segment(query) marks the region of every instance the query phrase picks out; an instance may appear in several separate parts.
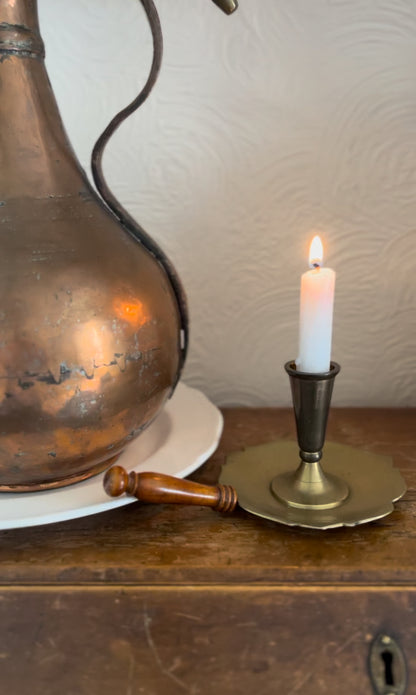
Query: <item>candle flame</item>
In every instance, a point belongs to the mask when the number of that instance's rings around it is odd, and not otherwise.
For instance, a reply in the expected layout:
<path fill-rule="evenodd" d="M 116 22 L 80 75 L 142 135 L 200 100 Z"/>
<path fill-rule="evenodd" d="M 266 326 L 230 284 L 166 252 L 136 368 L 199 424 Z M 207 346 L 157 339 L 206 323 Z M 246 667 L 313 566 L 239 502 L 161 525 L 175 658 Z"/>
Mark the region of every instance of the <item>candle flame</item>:
<path fill-rule="evenodd" d="M 322 241 L 318 235 L 312 239 L 310 246 L 309 257 L 309 264 L 311 268 L 316 268 L 321 266 L 323 262 L 323 248 Z"/>

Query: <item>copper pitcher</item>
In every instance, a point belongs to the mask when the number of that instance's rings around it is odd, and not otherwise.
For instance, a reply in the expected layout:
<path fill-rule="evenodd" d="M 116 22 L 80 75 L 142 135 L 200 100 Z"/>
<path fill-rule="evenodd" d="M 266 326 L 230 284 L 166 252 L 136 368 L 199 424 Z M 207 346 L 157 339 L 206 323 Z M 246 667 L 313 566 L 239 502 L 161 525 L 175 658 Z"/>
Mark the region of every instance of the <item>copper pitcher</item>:
<path fill-rule="evenodd" d="M 0 461 L 0 491 L 38 490 L 66 485 L 88 477 L 108 467 L 126 445 L 153 420 L 176 385 L 185 357 L 187 338 L 186 303 L 179 280 L 163 253 L 110 196 L 106 205 L 90 185 L 67 139 L 44 64 L 44 48 L 39 31 L 36 0 L 0 0 Z"/>

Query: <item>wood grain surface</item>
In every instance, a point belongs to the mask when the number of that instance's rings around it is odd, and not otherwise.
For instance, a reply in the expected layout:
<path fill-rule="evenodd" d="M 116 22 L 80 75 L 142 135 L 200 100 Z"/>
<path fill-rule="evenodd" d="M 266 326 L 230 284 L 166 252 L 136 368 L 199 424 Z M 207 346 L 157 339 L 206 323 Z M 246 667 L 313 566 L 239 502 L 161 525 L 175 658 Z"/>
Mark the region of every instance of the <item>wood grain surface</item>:
<path fill-rule="evenodd" d="M 416 585 L 416 458 L 416 411 L 411 409 L 384 410 L 372 409 L 332 409 L 328 428 L 328 439 L 392 456 L 395 463 L 402 471 L 409 490 L 391 515 L 380 521 L 354 528 L 335 529 L 325 532 L 285 527 L 253 516 L 240 509 L 229 517 L 200 507 L 134 504 L 102 514 L 45 526 L 1 532 L 0 555 L 0 584 L 51 584 L 84 583 L 160 584 L 283 583 L 287 582 L 329 584 L 338 582 L 371 585 Z M 228 453 L 281 437 L 295 439 L 292 411 L 284 409 L 230 409 L 224 411 L 225 423 L 224 433 L 216 453 L 192 478 L 204 483 L 215 483 Z"/>
<path fill-rule="evenodd" d="M 227 516 L 203 507 L 134 504 L 106 513 L 54 525 L 2 532 L 0 547 L 0 665 L 3 692 L 14 695 L 111 695 L 115 692 L 130 695 L 213 695 L 278 694 L 293 695 L 371 695 L 373 691 L 368 669 L 369 646 L 380 632 L 393 636 L 404 652 L 410 680 L 406 695 L 416 692 L 416 597 L 415 410 L 356 410 L 336 409 L 331 412 L 328 436 L 333 440 L 392 456 L 405 475 L 409 490 L 390 516 L 368 525 L 322 532 L 284 527 L 253 516 L 241 510 Z M 192 477 L 204 483 L 214 484 L 229 452 L 294 434 L 293 416 L 289 410 L 226 409 L 225 430 L 217 453 Z"/>
<path fill-rule="evenodd" d="M 139 695 L 216 695 L 370 695 L 374 695 L 367 670 L 368 653 L 374 636 L 395 626 L 395 635 L 406 655 L 413 689 L 416 672 L 413 656 L 416 642 L 415 591 L 309 589 L 292 587 L 199 587 L 119 588 L 111 587 L 94 589 L 82 587 L 65 591 L 45 587 L 39 591 L 0 591 L 0 645 L 2 692 L 12 695 Z"/>

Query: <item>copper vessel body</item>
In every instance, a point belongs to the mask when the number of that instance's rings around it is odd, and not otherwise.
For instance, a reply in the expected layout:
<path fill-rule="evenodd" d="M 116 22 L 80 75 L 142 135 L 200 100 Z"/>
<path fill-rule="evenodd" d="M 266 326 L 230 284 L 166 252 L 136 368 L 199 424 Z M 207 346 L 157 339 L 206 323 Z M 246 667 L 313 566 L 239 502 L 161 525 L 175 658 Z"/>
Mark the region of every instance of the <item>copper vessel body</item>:
<path fill-rule="evenodd" d="M 160 262 L 122 226 L 97 195 L 75 157 L 65 133 L 44 64 L 43 44 L 39 33 L 36 0 L 0 0 L 0 454 L 0 491 L 36 490 L 64 485 L 83 479 L 105 469 L 121 450 L 149 424 L 172 392 L 181 367 L 181 324 L 177 301 L 168 276 Z"/>

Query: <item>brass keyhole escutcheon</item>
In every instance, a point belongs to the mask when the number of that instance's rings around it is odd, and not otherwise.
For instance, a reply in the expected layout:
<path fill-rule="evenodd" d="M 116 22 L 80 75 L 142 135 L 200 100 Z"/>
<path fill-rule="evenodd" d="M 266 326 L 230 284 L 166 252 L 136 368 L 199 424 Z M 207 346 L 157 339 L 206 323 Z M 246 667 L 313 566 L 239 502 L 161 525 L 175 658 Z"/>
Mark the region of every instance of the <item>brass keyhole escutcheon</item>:
<path fill-rule="evenodd" d="M 388 634 L 379 634 L 372 643 L 370 648 L 369 663 L 370 677 L 376 695 L 405 695 L 407 684 L 407 671 L 405 658 L 402 650 L 396 640 Z"/>

